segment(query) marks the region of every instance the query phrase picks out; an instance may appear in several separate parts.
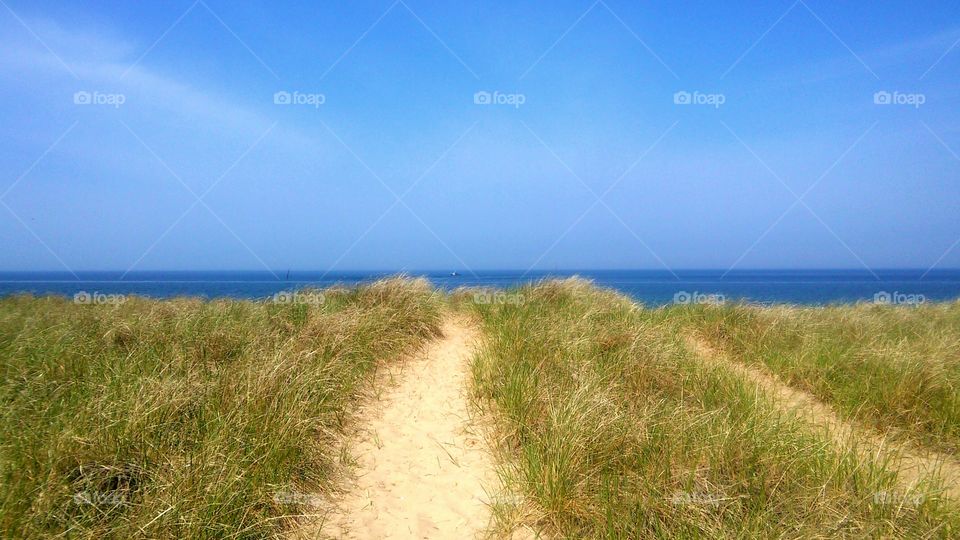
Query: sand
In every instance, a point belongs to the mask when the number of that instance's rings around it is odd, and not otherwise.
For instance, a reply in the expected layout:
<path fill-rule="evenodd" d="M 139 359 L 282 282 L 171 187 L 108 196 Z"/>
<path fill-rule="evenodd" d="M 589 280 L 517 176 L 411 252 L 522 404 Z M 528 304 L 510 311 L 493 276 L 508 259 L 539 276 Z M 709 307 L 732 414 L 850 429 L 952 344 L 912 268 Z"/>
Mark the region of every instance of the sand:
<path fill-rule="evenodd" d="M 490 514 L 486 489 L 495 484 L 496 474 L 482 432 L 471 419 L 471 407 L 466 394 L 469 388 L 469 362 L 478 338 L 478 331 L 466 319 L 451 317 L 444 322 L 442 337 L 427 345 L 421 352 L 392 372 L 393 383 L 387 383 L 379 399 L 364 410 L 347 447 L 356 461 L 355 478 L 346 494 L 333 502 L 333 510 L 314 533 L 302 536 L 325 538 L 472 538 L 483 534 L 489 522 Z"/>
<path fill-rule="evenodd" d="M 720 362 L 764 390 L 782 406 L 810 424 L 826 430 L 841 447 L 855 446 L 855 450 L 865 455 L 888 456 L 897 467 L 898 479 L 904 490 L 911 490 L 929 475 L 939 476 L 943 482 L 944 495 L 960 501 L 960 462 L 953 456 L 887 437 L 860 423 L 843 418 L 830 406 L 811 394 L 795 388 L 781 381 L 776 375 L 761 367 L 750 366 L 730 358 L 722 351 L 716 349 L 695 336 L 689 336 L 686 343 L 701 359 L 712 362 Z"/>

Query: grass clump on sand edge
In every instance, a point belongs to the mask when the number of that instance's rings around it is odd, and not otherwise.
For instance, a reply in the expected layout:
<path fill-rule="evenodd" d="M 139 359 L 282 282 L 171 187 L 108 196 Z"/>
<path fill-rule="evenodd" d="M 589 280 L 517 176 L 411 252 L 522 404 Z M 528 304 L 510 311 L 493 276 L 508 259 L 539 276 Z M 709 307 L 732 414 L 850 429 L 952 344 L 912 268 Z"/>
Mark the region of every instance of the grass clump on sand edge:
<path fill-rule="evenodd" d="M 923 485 L 905 493 L 886 464 L 859 457 L 855 452 L 838 448 L 829 437 L 809 429 L 728 367 L 701 362 L 684 346 L 682 318 L 669 317 L 669 310 L 642 310 L 624 297 L 579 280 L 551 281 L 513 291 L 522 302 L 459 303 L 479 314 L 488 337 L 473 364 L 475 394 L 499 421 L 501 478 L 523 503 L 499 503 L 493 507 L 501 528 L 510 530 L 519 520 L 551 535 L 566 537 L 643 538 L 951 537 L 960 531 L 960 512 L 955 504 L 929 495 L 937 486 Z"/>
<path fill-rule="evenodd" d="M 337 446 L 333 443 L 349 406 L 380 361 L 398 357 L 439 334 L 444 299 L 423 280 L 395 278 L 352 289 L 328 289 L 315 304 L 181 299 L 159 301 L 133 297 L 118 305 L 78 305 L 60 297 L 11 297 L 0 300 L 0 472 L 3 492 L 0 502 L 0 530 L 3 537 L 37 537 L 66 533 L 72 537 L 255 538 L 273 535 L 292 523 L 289 517 L 308 512 L 312 497 L 328 488 Z"/>
<path fill-rule="evenodd" d="M 839 412 L 884 431 L 894 428 L 896 434 L 956 455 L 960 450 L 960 302 L 901 306 L 860 304 L 851 306 L 806 307 L 780 306 L 767 308 L 744 305 L 703 306 L 669 310 L 674 317 L 686 319 L 696 332 L 714 346 L 728 351 L 740 361 L 764 366 L 790 384 L 837 408 Z"/>

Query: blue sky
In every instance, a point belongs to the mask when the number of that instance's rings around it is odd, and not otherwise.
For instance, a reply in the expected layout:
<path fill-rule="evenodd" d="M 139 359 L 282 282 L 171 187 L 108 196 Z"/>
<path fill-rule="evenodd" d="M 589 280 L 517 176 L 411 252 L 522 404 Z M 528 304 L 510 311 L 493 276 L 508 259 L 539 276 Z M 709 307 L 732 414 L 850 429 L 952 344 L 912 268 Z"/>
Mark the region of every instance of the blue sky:
<path fill-rule="evenodd" d="M 315 270 L 693 268 L 957 268 L 960 264 L 960 7 L 954 2 L 880 3 L 805 1 L 697 2 L 556 1 L 552 2 L 426 2 L 421 0 L 329 2 L 229 2 L 220 0 L 152 2 L 60 2 L 4 0 L 0 8 L 0 251 L 0 270 L 311 269 Z M 276 92 L 289 92 L 293 104 L 275 103 Z"/>

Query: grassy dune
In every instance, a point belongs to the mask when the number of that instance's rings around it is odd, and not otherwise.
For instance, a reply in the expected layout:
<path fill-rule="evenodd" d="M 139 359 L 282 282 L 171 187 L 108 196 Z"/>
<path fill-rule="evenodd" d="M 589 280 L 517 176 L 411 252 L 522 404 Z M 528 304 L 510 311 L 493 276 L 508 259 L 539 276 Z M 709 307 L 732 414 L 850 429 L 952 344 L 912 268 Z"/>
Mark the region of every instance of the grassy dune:
<path fill-rule="evenodd" d="M 571 280 L 521 288 L 494 302 L 471 303 L 469 293 L 459 295 L 460 301 L 478 314 L 488 337 L 474 364 L 475 390 L 479 403 L 496 417 L 502 443 L 499 450 L 505 484 L 524 502 L 496 506 L 499 525 L 508 530 L 516 520 L 532 523 L 535 528 L 562 537 L 648 538 L 688 538 L 949 537 L 960 532 L 960 513 L 955 503 L 935 498 L 932 484 L 905 493 L 888 465 L 840 448 L 829 438 L 786 413 L 729 367 L 703 362 L 687 349 L 683 338 L 692 317 L 670 309 L 644 310 L 615 293 L 598 290 L 584 281 Z"/>
<path fill-rule="evenodd" d="M 765 366 L 790 385 L 811 393 L 848 416 L 882 429 L 895 428 L 899 434 L 954 454 L 960 453 L 960 302 L 899 307 L 864 305 L 821 308 L 795 307 L 706 306 L 672 311 L 673 316 L 687 319 L 695 330 L 713 345 L 728 351 L 741 361 Z"/>
<path fill-rule="evenodd" d="M 260 538 L 281 535 L 337 484 L 340 430 L 378 365 L 406 354 L 438 335 L 443 313 L 451 307 L 472 313 L 481 324 L 483 343 L 472 364 L 473 396 L 493 421 L 499 472 L 512 496 L 493 505 L 495 534 L 523 523 L 554 537 L 595 538 L 948 538 L 960 535 L 960 505 L 943 497 L 933 478 L 907 487 L 891 462 L 845 445 L 791 413 L 724 358 L 774 372 L 787 384 L 813 395 L 865 427 L 893 427 L 905 437 L 955 455 L 960 431 L 960 303 L 903 308 L 860 305 L 828 308 L 689 306 L 643 309 L 625 297 L 579 280 L 552 281 L 508 291 L 459 291 L 446 298 L 424 281 L 397 278 L 353 289 L 306 290 L 281 302 L 128 299 L 116 305 L 82 305 L 60 298 L 0 298 L 0 537 L 172 538 Z M 691 346 L 690 335 L 727 354 L 710 362 Z"/>
<path fill-rule="evenodd" d="M 423 281 L 393 279 L 358 288 L 324 291 L 323 302 L 278 304 L 269 302 L 130 299 L 119 305 L 78 305 L 61 298 L 12 297 L 0 300 L 0 520 L 0 536 L 26 538 L 67 533 L 68 537 L 259 538 L 281 531 L 291 515 L 307 511 L 313 496 L 329 487 L 337 446 L 331 444 L 353 400 L 379 361 L 397 357 L 438 334 L 443 299 Z"/>

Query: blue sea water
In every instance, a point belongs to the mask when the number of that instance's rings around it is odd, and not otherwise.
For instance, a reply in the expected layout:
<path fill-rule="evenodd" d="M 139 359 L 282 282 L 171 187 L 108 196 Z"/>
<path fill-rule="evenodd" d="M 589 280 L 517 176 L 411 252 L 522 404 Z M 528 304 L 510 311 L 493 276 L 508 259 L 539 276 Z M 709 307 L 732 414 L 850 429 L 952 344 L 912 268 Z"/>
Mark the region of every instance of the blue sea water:
<path fill-rule="evenodd" d="M 496 271 L 466 272 L 453 276 L 448 272 L 407 272 L 407 274 L 426 277 L 437 286 L 448 290 L 461 286 L 489 286 L 506 288 L 546 278 L 577 275 L 594 281 L 597 285 L 618 290 L 647 305 L 662 305 L 670 303 L 718 298 L 764 303 L 786 303 L 815 305 L 864 301 L 886 298 L 894 302 L 954 300 L 960 298 L 960 270 L 887 270 L 870 272 L 866 270 L 738 270 L 727 273 L 717 270 L 656 271 L 646 270 L 605 270 L 601 271 L 564 271 L 542 272 Z M 75 275 L 65 272 L 0 272 L 0 296 L 19 293 L 73 295 L 78 293 L 138 295 L 162 298 L 177 296 L 223 297 L 255 299 L 310 286 L 324 287 L 338 283 L 349 285 L 371 281 L 391 274 L 380 272 L 340 272 L 304 271 L 278 272 L 279 277 L 265 271 L 136 271 L 124 275 L 120 272 L 79 272 Z"/>

